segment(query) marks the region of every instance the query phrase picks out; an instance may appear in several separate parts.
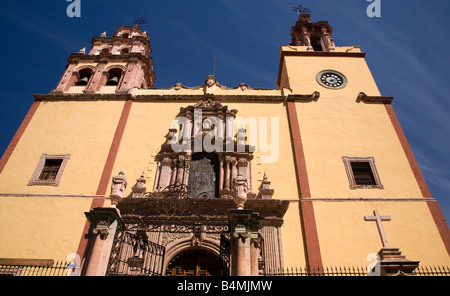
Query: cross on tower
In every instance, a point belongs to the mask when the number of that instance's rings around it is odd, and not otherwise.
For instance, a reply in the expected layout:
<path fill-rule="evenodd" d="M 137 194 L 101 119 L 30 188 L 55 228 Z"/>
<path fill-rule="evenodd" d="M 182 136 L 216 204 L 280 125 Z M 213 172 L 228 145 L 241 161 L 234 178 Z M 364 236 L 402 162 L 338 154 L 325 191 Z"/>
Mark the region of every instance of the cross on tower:
<path fill-rule="evenodd" d="M 138 19 L 140 20 L 135 20 L 133 23 L 133 25 L 139 25 L 137 26 L 141 25 L 145 25 L 148 24 L 147 21 L 142 18 Z"/>
<path fill-rule="evenodd" d="M 382 240 L 383 248 L 385 248 L 389 247 L 384 229 L 383 224 L 382 226 L 382 221 L 390 221 L 392 217 L 388 216 L 380 216 L 378 210 L 373 210 L 374 216 L 365 216 L 364 219 L 366 221 L 376 221 L 378 229 L 381 239 Z"/>

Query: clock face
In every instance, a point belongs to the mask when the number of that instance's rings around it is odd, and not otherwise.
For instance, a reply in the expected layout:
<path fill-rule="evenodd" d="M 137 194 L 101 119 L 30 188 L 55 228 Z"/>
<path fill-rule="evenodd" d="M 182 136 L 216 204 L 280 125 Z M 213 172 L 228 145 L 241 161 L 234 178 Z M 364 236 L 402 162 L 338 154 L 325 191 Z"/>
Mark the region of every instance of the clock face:
<path fill-rule="evenodd" d="M 346 79 L 344 75 L 336 71 L 328 70 L 326 71 L 322 71 L 317 77 L 318 82 L 323 86 L 329 88 L 333 88 L 337 89 L 345 87 L 346 83 Z"/>

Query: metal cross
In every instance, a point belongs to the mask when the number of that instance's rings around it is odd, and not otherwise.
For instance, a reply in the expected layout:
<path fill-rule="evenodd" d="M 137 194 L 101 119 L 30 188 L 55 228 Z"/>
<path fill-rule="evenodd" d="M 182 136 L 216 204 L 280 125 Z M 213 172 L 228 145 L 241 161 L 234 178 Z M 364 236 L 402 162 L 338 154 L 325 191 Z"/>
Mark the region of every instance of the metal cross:
<path fill-rule="evenodd" d="M 295 7 L 291 10 L 293 11 L 296 11 L 298 14 L 299 15 L 302 13 L 311 13 L 311 10 L 308 8 L 303 8 L 302 5 L 297 6 L 299 7 Z"/>
<path fill-rule="evenodd" d="M 147 21 L 142 18 L 138 19 L 140 20 L 135 20 L 133 23 L 133 25 L 146 25 L 147 23 Z"/>
<path fill-rule="evenodd" d="M 380 216 L 378 210 L 373 210 L 374 216 L 365 216 L 364 219 L 366 221 L 376 221 L 379 233 L 382 241 L 383 247 L 389 247 L 384 229 L 382 223 L 382 221 L 390 221 L 392 217 L 388 216 Z"/>

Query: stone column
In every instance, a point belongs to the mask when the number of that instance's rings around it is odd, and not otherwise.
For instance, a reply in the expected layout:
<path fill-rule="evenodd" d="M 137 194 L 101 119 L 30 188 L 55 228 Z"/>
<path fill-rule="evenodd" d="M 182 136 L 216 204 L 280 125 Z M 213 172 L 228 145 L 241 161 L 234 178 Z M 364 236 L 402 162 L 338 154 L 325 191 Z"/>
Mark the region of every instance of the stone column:
<path fill-rule="evenodd" d="M 73 74 L 73 70 L 75 69 L 77 65 L 77 61 L 72 61 L 68 66 L 64 74 L 58 84 L 56 88 L 51 92 L 54 93 L 62 93 L 68 90 L 70 86 L 72 86 L 76 79 L 77 79 L 76 75 Z"/>
<path fill-rule="evenodd" d="M 230 169 L 231 157 L 229 156 L 225 156 L 224 159 L 225 168 L 224 170 L 225 178 L 224 189 L 230 189 L 231 187 L 231 178 L 230 173 L 231 175 Z"/>
<path fill-rule="evenodd" d="M 257 233 L 252 233 L 250 241 L 250 258 L 251 272 L 250 276 L 258 276 L 260 268 L 259 267 L 260 250 L 261 248 L 262 237 L 259 233 L 255 232 Z"/>
<path fill-rule="evenodd" d="M 84 213 L 90 223 L 90 227 L 88 235 L 89 240 L 88 245 L 92 246 L 88 250 L 83 268 L 83 275 L 88 276 L 103 276 L 105 275 L 116 230 L 118 221 L 120 218 L 120 214 L 117 208 L 113 207 L 107 208 L 96 208 Z"/>
<path fill-rule="evenodd" d="M 262 227 L 264 218 L 257 213 L 250 210 L 237 209 L 239 210 L 229 210 L 228 216 L 231 229 L 231 276 L 249 276 L 258 274 L 258 260 L 259 252 L 253 243 L 257 241 L 260 237 L 258 232 Z"/>

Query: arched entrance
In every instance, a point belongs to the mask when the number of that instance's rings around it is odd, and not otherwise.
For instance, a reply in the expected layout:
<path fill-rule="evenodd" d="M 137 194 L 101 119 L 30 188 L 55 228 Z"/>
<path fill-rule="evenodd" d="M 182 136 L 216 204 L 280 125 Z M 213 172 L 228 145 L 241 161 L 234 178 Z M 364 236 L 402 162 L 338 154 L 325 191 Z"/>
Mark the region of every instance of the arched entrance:
<path fill-rule="evenodd" d="M 166 276 L 221 276 L 221 269 L 222 265 L 218 256 L 206 250 L 202 249 L 192 249 L 181 252 L 172 258 L 167 267 L 166 272 Z"/>

